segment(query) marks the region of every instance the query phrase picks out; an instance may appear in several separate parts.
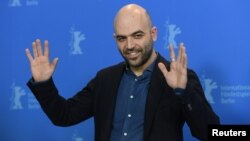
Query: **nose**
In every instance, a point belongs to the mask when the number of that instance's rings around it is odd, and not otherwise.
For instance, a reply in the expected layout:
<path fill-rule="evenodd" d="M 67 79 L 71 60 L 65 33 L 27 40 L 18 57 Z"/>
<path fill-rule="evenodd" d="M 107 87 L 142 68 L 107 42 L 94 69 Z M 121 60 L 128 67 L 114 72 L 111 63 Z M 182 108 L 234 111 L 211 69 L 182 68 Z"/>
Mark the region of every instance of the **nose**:
<path fill-rule="evenodd" d="M 131 49 L 134 48 L 134 42 L 133 38 L 129 37 L 127 39 L 127 49 Z"/>

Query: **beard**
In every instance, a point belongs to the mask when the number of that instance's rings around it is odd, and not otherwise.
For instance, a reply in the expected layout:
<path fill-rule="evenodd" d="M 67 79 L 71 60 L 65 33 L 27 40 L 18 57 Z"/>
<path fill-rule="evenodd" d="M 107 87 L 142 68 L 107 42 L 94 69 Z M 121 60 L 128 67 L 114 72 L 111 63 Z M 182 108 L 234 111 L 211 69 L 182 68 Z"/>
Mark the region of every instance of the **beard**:
<path fill-rule="evenodd" d="M 138 68 L 144 65 L 150 58 L 153 52 L 153 41 L 150 40 L 149 42 L 144 45 L 144 47 L 138 46 L 140 47 L 134 47 L 130 49 L 125 48 L 125 49 L 121 51 L 120 49 L 119 51 L 126 62 L 130 67 Z"/>

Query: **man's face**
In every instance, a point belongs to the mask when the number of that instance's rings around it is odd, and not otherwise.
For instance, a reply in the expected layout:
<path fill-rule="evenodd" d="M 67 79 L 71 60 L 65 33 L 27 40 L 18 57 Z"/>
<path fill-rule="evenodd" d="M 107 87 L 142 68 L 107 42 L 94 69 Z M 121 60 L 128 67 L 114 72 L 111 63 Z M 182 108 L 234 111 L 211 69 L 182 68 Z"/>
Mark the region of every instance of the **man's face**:
<path fill-rule="evenodd" d="M 151 55 L 153 51 L 153 43 L 156 38 L 156 29 L 155 27 L 151 28 L 140 19 L 141 20 L 123 20 L 118 22 L 115 26 L 115 32 L 114 36 L 116 40 L 118 47 L 119 51 L 125 60 L 130 66 L 131 67 L 139 67 L 143 65 L 147 62 Z"/>

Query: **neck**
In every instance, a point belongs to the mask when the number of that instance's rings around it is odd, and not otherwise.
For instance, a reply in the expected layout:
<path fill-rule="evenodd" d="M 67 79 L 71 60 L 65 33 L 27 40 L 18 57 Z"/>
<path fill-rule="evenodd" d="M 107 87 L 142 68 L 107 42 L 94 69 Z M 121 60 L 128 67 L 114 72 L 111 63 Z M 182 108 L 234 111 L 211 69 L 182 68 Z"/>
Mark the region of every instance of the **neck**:
<path fill-rule="evenodd" d="M 145 62 L 142 66 L 138 67 L 130 67 L 131 71 L 137 76 L 138 76 L 142 75 L 146 68 L 151 64 L 152 64 L 157 57 L 157 54 L 154 49 L 150 57 L 146 62 L 146 64 Z"/>

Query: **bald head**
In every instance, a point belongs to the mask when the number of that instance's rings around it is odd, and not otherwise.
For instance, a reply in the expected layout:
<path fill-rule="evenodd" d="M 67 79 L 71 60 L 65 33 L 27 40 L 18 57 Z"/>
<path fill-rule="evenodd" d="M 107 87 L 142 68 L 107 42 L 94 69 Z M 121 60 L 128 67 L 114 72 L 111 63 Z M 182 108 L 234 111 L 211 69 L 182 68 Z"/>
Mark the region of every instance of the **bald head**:
<path fill-rule="evenodd" d="M 139 24 L 142 26 L 145 26 L 142 28 L 147 28 L 151 29 L 152 27 L 152 23 L 149 15 L 146 10 L 142 7 L 138 5 L 134 4 L 129 4 L 124 6 L 118 11 L 118 12 L 115 17 L 114 22 L 114 29 L 116 33 L 118 29 L 119 28 L 123 28 L 128 29 L 127 26 L 135 25 L 135 26 Z"/>

